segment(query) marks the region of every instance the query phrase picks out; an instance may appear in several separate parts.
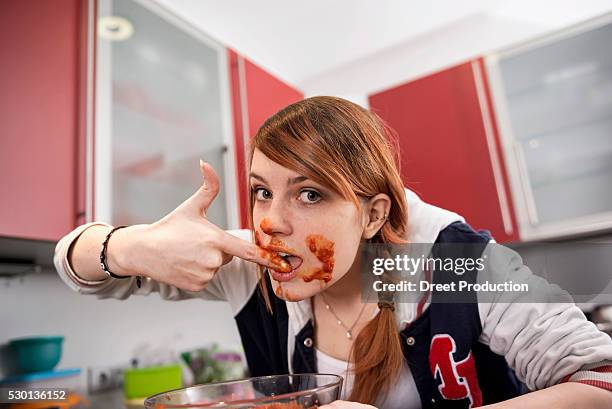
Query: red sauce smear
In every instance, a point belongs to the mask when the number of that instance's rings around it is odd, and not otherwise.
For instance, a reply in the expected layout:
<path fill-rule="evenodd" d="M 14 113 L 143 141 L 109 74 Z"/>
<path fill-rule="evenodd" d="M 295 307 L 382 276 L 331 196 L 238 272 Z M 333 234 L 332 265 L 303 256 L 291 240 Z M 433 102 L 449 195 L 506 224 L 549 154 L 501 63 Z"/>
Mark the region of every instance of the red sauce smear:
<path fill-rule="evenodd" d="M 255 231 L 255 243 L 257 246 L 261 246 L 262 240 L 261 241 L 261 236 L 259 232 L 260 231 Z"/>
<path fill-rule="evenodd" d="M 281 250 L 283 249 L 295 252 L 295 250 L 288 248 L 285 243 L 281 240 L 273 236 L 272 235 L 270 242 L 267 246 L 268 248 L 277 249 L 277 248 Z"/>
<path fill-rule="evenodd" d="M 320 269 L 315 269 L 302 276 L 303 282 L 309 282 L 313 280 L 321 280 L 326 283 L 330 281 L 332 277 L 332 273 L 334 266 L 334 242 L 327 239 L 322 235 L 318 234 L 306 236 L 306 242 L 310 251 L 315 254 L 318 260 L 324 263 Z"/>
<path fill-rule="evenodd" d="M 287 288 L 283 288 L 281 283 L 279 281 L 278 286 L 275 290 L 275 292 L 276 296 L 285 300 L 290 301 L 298 301 L 298 300 Z"/>
<path fill-rule="evenodd" d="M 260 249 L 260 256 L 265 259 L 276 265 L 275 270 L 282 273 L 287 273 L 292 271 L 292 267 L 286 260 L 279 256 L 276 252 L 295 253 L 295 249 L 288 248 L 284 242 L 276 237 L 272 236 L 270 243 L 266 247 L 266 249 Z M 271 228 L 270 226 L 271 222 L 269 218 L 264 218 L 260 223 L 260 228 L 267 234 L 271 234 Z M 261 246 L 263 242 L 261 235 L 259 231 L 255 231 L 255 241 L 256 245 Z"/>
<path fill-rule="evenodd" d="M 260 257 L 270 261 L 270 263 L 274 265 L 273 267 L 269 267 L 277 271 L 283 273 L 287 273 L 291 272 L 293 268 L 290 263 L 289 263 L 284 259 L 276 253 L 269 251 L 265 249 L 260 249 Z"/>
<path fill-rule="evenodd" d="M 274 252 L 262 248 L 258 251 L 261 258 L 268 260 L 276 266 L 272 269 L 282 273 L 287 273 L 292 271 L 292 266 L 284 259 Z M 255 231 L 255 242 L 257 246 L 261 246 L 262 240 L 259 231 Z"/>
<path fill-rule="evenodd" d="M 260 223 L 260 227 L 264 233 L 269 234 L 267 235 L 272 235 L 272 223 L 270 219 L 266 217 L 267 218 L 263 218 Z"/>

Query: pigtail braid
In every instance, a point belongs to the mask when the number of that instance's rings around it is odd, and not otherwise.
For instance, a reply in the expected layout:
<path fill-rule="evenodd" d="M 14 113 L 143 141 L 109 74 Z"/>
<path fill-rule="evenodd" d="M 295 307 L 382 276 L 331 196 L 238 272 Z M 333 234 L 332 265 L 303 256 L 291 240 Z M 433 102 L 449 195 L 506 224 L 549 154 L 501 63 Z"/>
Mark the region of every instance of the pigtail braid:
<path fill-rule="evenodd" d="M 351 361 L 353 365 L 354 384 L 349 400 L 369 404 L 375 404 L 376 399 L 380 396 L 385 397 L 399 376 L 404 358 L 394 312 L 395 311 L 394 292 L 378 292 L 378 304 L 380 311 L 359 333 L 354 342 L 351 353 Z M 391 282 L 392 278 L 387 272 L 381 276 L 382 282 Z"/>

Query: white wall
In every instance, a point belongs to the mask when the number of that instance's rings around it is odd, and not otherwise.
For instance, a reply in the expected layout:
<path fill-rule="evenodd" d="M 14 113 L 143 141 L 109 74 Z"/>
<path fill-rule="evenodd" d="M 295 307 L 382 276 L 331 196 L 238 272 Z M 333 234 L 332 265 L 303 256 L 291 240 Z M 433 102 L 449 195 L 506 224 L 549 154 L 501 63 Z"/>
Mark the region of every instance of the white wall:
<path fill-rule="evenodd" d="M 325 94 L 343 96 L 356 102 L 367 101 L 367 95 L 407 82 L 493 51 L 499 50 L 554 31 L 550 26 L 521 20 L 514 20 L 507 17 L 478 13 L 457 20 L 440 28 L 374 54 L 320 75 L 305 80 L 297 85 L 309 96 Z"/>
<path fill-rule="evenodd" d="M 417 53 L 405 52 L 403 62 L 419 63 L 424 50 L 436 54 L 435 59 L 443 58 L 449 51 L 466 59 L 479 48 L 498 45 L 498 35 L 510 40 L 533 34 L 532 27 L 538 32 L 554 30 L 612 10 L 611 0 L 433 0 L 425 1 L 387 0 L 312 0 L 305 2 L 235 0 L 228 2 L 209 0 L 154 0 L 221 42 L 235 49 L 269 71 L 292 84 L 306 84 L 317 78 L 351 65 L 356 61 L 370 58 L 385 50 L 418 40 L 418 47 L 412 48 Z M 439 45 L 426 39 L 432 33 L 443 33 L 448 26 L 463 22 L 467 33 L 471 32 L 477 35 L 454 37 L 459 31 L 455 28 Z M 358 84 L 366 83 L 370 76 L 356 78 Z M 343 79 L 339 74 L 336 79 L 341 82 L 347 82 L 356 77 Z M 441 65 L 447 65 L 450 61 L 444 60 Z M 472 18 L 480 15 L 480 22 Z"/>
<path fill-rule="evenodd" d="M 192 300 L 173 302 L 161 300 L 157 295 L 142 297 L 135 296 L 126 300 L 100 300 L 94 297 L 77 294 L 68 288 L 54 272 L 49 271 L 44 273 L 28 275 L 22 278 L 0 279 L 0 351 L 0 379 L 8 372 L 11 364 L 5 355 L 9 350 L 5 344 L 10 338 L 40 335 L 63 335 L 65 339 L 62 359 L 58 368 L 122 365 L 127 365 L 137 349 L 166 347 L 173 348 L 178 352 L 216 342 L 225 347 L 240 348 L 240 340 L 229 305 L 223 302 Z"/>
<path fill-rule="evenodd" d="M 385 0 L 380 2 L 345 0 L 331 2 L 320 0 L 297 4 L 277 0 L 255 4 L 247 0 L 238 0 L 231 2 L 217 2 L 209 0 L 155 0 L 169 10 L 181 16 L 199 29 L 248 57 L 267 70 L 303 90 L 307 96 L 326 94 L 342 96 L 363 104 L 366 95 L 410 80 L 464 61 L 478 55 L 524 41 L 612 11 L 612 0 L 517 0 L 510 2 L 502 0 L 438 0 L 426 2 L 409 2 L 401 0 Z"/>

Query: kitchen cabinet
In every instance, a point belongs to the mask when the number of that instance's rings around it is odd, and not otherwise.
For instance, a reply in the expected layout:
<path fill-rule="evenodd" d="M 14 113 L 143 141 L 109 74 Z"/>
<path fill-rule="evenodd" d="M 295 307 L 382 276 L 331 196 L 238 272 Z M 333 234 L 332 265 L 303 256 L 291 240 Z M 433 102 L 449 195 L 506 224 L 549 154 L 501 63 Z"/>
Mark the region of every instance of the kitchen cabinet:
<path fill-rule="evenodd" d="M 242 228 L 248 227 L 248 180 L 247 157 L 246 152 L 250 137 L 254 136 L 265 120 L 284 107 L 294 102 L 301 100 L 304 96 L 302 92 L 274 76 L 236 52 L 236 51 L 229 49 L 229 63 L 234 121 L 234 141 L 236 149 L 236 171 L 238 179 L 238 189 L 240 212 L 240 224 Z"/>
<path fill-rule="evenodd" d="M 521 236 L 525 240 L 556 238 L 596 232 L 612 228 L 612 56 L 609 49 L 612 36 L 612 17 L 606 16 L 544 38 L 488 56 L 486 60 L 506 157 Z"/>
<path fill-rule="evenodd" d="M 197 161 L 201 158 L 213 165 L 224 187 L 207 214 L 215 223 L 228 229 L 247 225 L 246 146 L 249 140 L 265 119 L 283 107 L 304 97 L 302 93 L 155 4 L 132 0 L 87 2 L 60 0 L 55 4 L 32 8 L 22 2 L 2 3 L 2 72 L 6 87 L 0 97 L 3 119 L 0 123 L 2 146 L 0 153 L 0 197 L 0 236 L 56 241 L 80 223 L 96 220 L 117 224 L 145 223 L 162 217 L 193 193 L 202 184 Z M 49 17 L 60 23 L 47 28 Z"/>
<path fill-rule="evenodd" d="M 74 228 L 78 209 L 77 169 L 76 160 L 79 149 L 79 136 L 83 122 L 80 112 L 85 48 L 80 45 L 85 36 L 84 3 L 77 0 L 58 0 L 51 2 L 38 2 L 34 8 L 32 2 L 16 1 L 0 1 L 0 75 L 2 79 L 2 91 L 0 95 L 0 236 L 49 241 L 55 241 Z"/>
<path fill-rule="evenodd" d="M 223 228 L 246 227 L 247 221 L 246 148 L 248 141 L 267 117 L 288 104 L 304 97 L 301 93 L 245 58 L 195 29 L 191 25 L 151 3 L 130 0 L 114 1 L 98 1 L 98 32 L 96 61 L 95 128 L 93 167 L 91 220 L 108 220 L 114 224 L 129 224 L 150 222 L 164 216 L 193 193 L 202 184 L 197 159 L 202 158 L 213 166 L 221 180 L 222 188 L 206 216 Z M 108 33 L 104 36 L 104 24 L 108 24 Z M 117 32 L 123 32 L 124 38 L 117 38 Z"/>
<path fill-rule="evenodd" d="M 492 113 L 486 75 L 482 59 L 476 59 L 369 96 L 370 107 L 388 123 L 397 133 L 401 164 L 401 176 L 406 186 L 413 190 L 429 203 L 459 213 L 475 228 L 489 230 L 499 243 L 519 240 L 504 162 L 499 144 L 495 119 Z"/>
<path fill-rule="evenodd" d="M 223 187 L 207 213 L 210 220 L 225 229 L 239 226 L 235 184 L 236 174 L 227 50 L 223 45 L 152 2 L 100 0 L 98 4 L 95 94 L 95 135 L 92 148 L 93 176 L 88 182 L 92 187 L 90 219 L 107 221 L 113 224 L 149 223 L 162 217 L 195 192 L 202 182 L 199 166 L 200 158 L 210 163 L 217 173 Z"/>

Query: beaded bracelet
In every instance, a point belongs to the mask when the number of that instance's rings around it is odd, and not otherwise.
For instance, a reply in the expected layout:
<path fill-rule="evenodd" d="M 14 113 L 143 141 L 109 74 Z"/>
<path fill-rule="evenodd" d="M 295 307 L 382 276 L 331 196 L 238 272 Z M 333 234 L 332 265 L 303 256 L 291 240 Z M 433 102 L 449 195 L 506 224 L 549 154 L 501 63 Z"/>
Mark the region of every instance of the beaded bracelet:
<path fill-rule="evenodd" d="M 100 254 L 100 263 L 103 271 L 110 277 L 118 279 L 125 279 L 130 277 L 128 276 L 120 276 L 113 273 L 109 269 L 106 261 L 107 255 L 107 249 L 109 240 L 113 233 L 118 230 L 122 228 L 129 227 L 125 225 L 121 225 L 114 228 L 108 233 L 104 241 L 102 246 L 102 250 Z"/>

